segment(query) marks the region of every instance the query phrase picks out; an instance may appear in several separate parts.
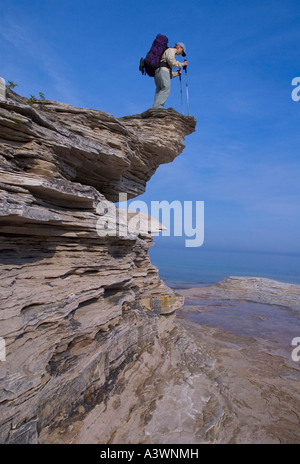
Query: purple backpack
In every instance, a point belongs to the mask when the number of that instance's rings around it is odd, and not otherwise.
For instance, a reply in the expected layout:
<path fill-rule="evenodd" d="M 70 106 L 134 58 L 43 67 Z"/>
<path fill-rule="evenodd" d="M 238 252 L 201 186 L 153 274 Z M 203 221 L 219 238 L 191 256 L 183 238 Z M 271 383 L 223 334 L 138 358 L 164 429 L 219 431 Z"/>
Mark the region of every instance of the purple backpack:
<path fill-rule="evenodd" d="M 143 74 L 147 74 L 151 77 L 154 77 L 156 69 L 158 68 L 161 57 L 164 52 L 168 47 L 168 39 L 165 35 L 158 34 L 152 44 L 151 48 L 147 54 L 145 59 L 141 57 L 139 69 Z"/>

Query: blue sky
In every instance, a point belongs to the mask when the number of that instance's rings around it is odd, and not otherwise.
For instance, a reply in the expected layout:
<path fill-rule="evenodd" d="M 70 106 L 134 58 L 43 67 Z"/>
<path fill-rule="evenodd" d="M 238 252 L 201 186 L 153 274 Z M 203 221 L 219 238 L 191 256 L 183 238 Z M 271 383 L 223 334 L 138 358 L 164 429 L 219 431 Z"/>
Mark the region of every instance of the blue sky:
<path fill-rule="evenodd" d="M 291 99 L 293 77 L 300 76 L 299 44 L 300 38 L 300 0 L 275 1 L 265 0 L 248 2 L 244 1 L 190 0 L 183 2 L 176 0 L 129 1 L 63 0 L 12 0 L 0 4 L 0 76 L 18 83 L 16 91 L 23 96 L 37 95 L 42 91 L 48 99 L 57 100 L 77 106 L 97 109 L 120 116 L 142 112 L 153 105 L 154 83 L 150 77 L 141 75 L 138 69 L 139 59 L 146 54 L 156 34 L 161 33 L 168 36 L 170 45 L 183 40 L 187 48 L 190 112 L 197 120 L 197 132 L 186 138 L 186 149 L 172 164 L 162 165 L 148 184 L 146 193 L 138 198 L 149 203 L 153 200 L 205 201 L 205 247 L 212 248 L 300 253 L 300 188 L 299 131 L 300 103 Z M 166 106 L 181 111 L 179 79 L 174 79 Z M 183 75 L 183 90 L 185 95 L 185 80 Z"/>

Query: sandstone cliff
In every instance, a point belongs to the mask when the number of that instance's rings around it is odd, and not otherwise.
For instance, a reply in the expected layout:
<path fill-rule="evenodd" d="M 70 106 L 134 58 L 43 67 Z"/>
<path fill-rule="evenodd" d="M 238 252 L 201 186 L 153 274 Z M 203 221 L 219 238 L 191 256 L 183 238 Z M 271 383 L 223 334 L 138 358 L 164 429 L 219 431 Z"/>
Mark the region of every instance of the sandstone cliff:
<path fill-rule="evenodd" d="M 153 243 L 151 233 L 153 227 L 145 222 L 135 230 L 126 230 L 127 217 L 118 213 L 116 227 L 107 219 L 122 192 L 133 198 L 144 192 L 147 182 L 161 164 L 170 162 L 182 152 L 184 137 L 194 131 L 196 121 L 191 117 L 185 117 L 173 110 L 153 111 L 117 119 L 111 115 L 100 111 L 78 108 L 52 101 L 28 105 L 25 99 L 8 90 L 7 101 L 0 101 L 0 191 L 1 281 L 0 336 L 5 341 L 6 361 L 0 361 L 0 442 L 5 443 L 37 443 L 65 421 L 69 423 L 97 407 L 105 408 L 112 391 L 122 391 L 121 373 L 138 364 L 136 360 L 157 345 L 159 339 L 171 331 L 170 314 L 182 305 L 182 298 L 165 285 L 159 277 L 157 268 L 151 264 L 147 251 Z M 100 234 L 96 227 L 99 223 L 107 227 L 107 234 Z M 124 229 L 124 220 L 126 233 L 116 234 L 121 224 Z M 156 367 L 153 358 L 152 369 Z"/>

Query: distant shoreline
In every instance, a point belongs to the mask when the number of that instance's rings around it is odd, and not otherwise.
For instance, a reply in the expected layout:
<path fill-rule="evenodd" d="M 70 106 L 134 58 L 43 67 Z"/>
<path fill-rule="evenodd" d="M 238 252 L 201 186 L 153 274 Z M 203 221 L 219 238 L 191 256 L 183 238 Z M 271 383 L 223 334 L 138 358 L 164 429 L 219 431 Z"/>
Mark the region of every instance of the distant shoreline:
<path fill-rule="evenodd" d="M 227 279 L 233 278 L 232 276 L 228 276 L 214 282 L 202 282 L 182 281 L 178 281 L 171 279 L 160 277 L 165 283 L 166 285 L 175 290 L 186 290 L 194 288 L 201 288 L 215 285 L 220 283 Z M 251 276 L 237 276 L 238 278 L 243 279 L 264 279 L 280 283 L 281 284 L 285 284 L 290 285 L 299 286 L 300 284 L 295 283 L 281 280 L 272 279 L 264 277 L 258 276 L 255 277 Z"/>
<path fill-rule="evenodd" d="M 300 285 L 281 282 L 266 278 L 231 276 L 214 284 L 209 284 L 205 285 L 181 288 L 177 287 L 174 290 L 184 296 L 186 302 L 193 300 L 196 301 L 211 299 L 246 301 L 271 305 L 277 305 L 297 311 L 300 311 Z"/>

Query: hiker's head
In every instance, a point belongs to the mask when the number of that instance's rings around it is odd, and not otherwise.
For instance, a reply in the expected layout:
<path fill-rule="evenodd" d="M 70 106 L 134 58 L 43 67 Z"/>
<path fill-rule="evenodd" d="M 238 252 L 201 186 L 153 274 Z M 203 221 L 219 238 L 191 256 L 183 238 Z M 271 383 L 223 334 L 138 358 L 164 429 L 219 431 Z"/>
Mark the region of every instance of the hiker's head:
<path fill-rule="evenodd" d="M 179 42 L 177 42 L 174 47 L 177 51 L 176 52 L 177 55 L 182 55 L 184 58 L 186 55 L 186 48 L 184 44 L 185 43 Z"/>

